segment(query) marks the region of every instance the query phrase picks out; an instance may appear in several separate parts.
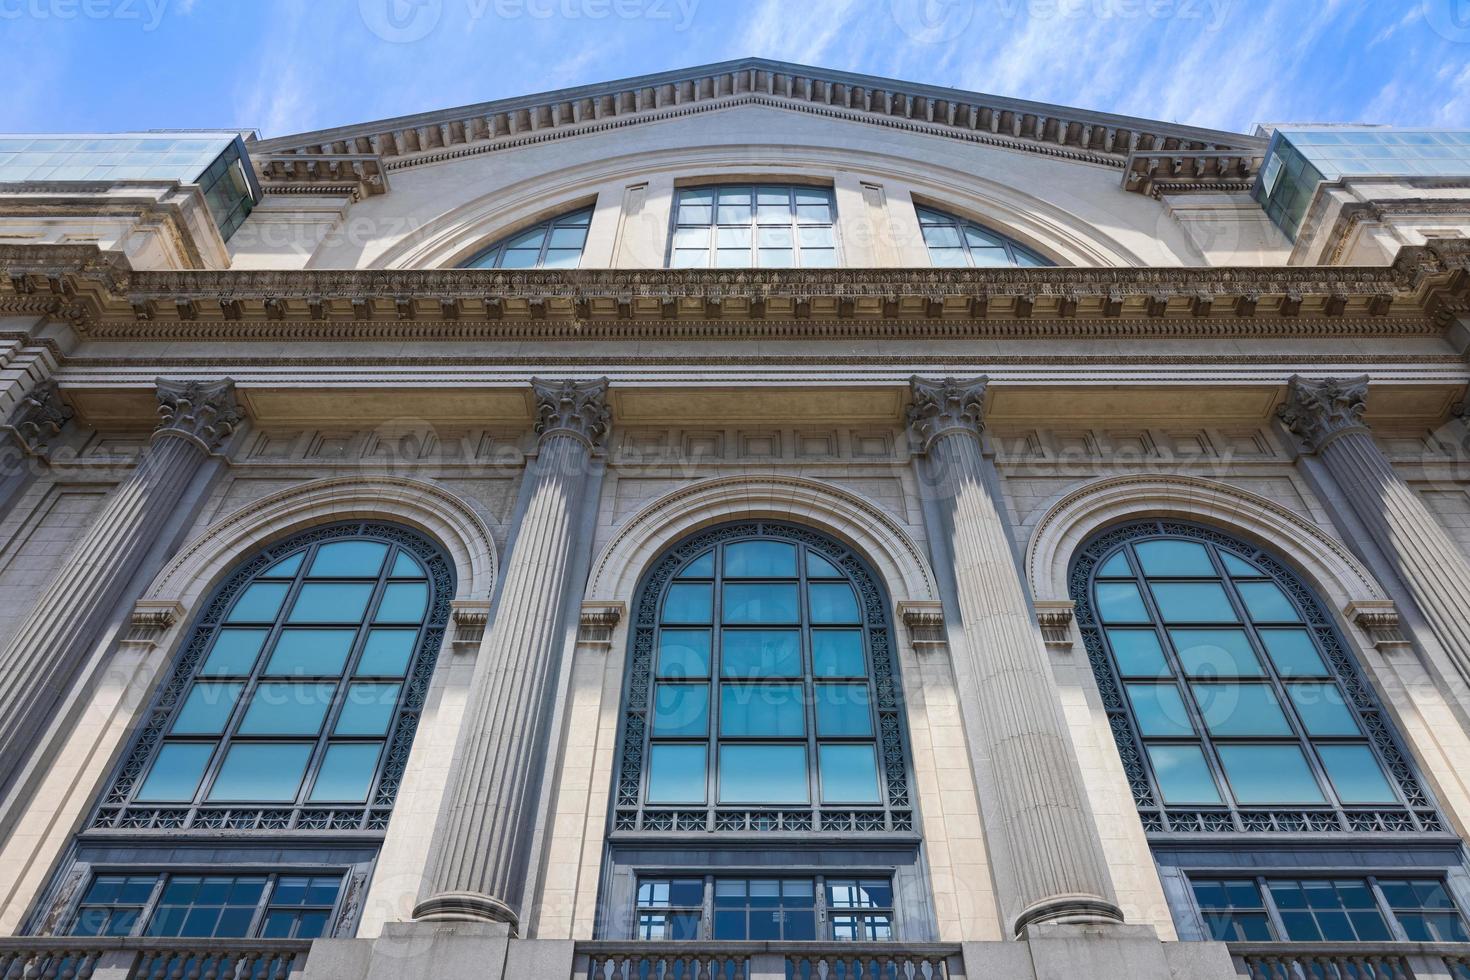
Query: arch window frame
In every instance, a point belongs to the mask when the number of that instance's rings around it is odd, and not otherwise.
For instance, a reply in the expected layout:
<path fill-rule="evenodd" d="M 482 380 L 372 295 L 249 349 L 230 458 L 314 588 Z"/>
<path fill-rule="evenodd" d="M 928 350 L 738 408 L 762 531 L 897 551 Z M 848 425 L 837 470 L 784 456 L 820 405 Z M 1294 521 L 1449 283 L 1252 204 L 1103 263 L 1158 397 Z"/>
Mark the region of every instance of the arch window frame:
<path fill-rule="evenodd" d="M 1198 524 L 1161 520 L 1134 521 L 1093 536 L 1076 555 L 1068 580 L 1076 619 L 1107 716 L 1145 830 L 1153 834 L 1296 832 L 1342 833 L 1443 832 L 1446 828 L 1431 795 L 1419 778 L 1390 721 L 1319 598 L 1280 558 L 1243 540 Z M 1183 688 L 1206 683 L 1186 669 L 1169 631 L 1188 628 L 1161 615 L 1148 582 L 1191 584 L 1220 580 L 1238 620 L 1229 626 L 1245 631 L 1262 674 L 1245 677 L 1252 684 L 1270 684 L 1291 733 L 1275 737 L 1230 735 L 1211 730 L 1207 707 Z M 1341 743 L 1368 744 L 1396 798 L 1395 802 L 1355 803 L 1341 801 L 1316 746 L 1338 742 L 1309 731 L 1306 716 L 1295 708 L 1285 687 L 1303 682 L 1334 683 L 1360 734 L 1340 737 Z M 1215 748 L 1216 744 L 1299 744 L 1324 797 L 1320 803 L 1238 803 Z M 1163 652 L 1166 673 L 1156 677 L 1161 686 L 1175 685 L 1192 727 L 1192 734 L 1146 736 L 1139 718 L 1149 713 L 1130 700 L 1129 685 L 1142 682 L 1137 672 L 1124 672 L 1108 628 L 1153 631 Z M 1273 583 L 1290 602 L 1298 625 L 1309 634 L 1324 671 L 1311 677 L 1280 672 L 1260 636 L 1274 626 L 1265 616 L 1251 617 L 1236 581 Z M 1220 797 L 1218 803 L 1167 803 L 1146 745 L 1199 745 Z M 1211 575 L 1146 575 L 1134 548 L 1151 540 L 1181 540 L 1205 545 L 1213 567 Z M 1096 590 L 1099 582 L 1134 582 L 1147 613 L 1128 623 L 1106 621 L 1097 613 Z M 1256 571 L 1253 577 L 1226 567 L 1226 554 Z M 1128 564 L 1126 577 L 1115 562 L 1120 554 Z"/>
<path fill-rule="evenodd" d="M 578 269 L 584 256 L 596 205 L 590 204 L 585 206 L 524 227 L 493 242 L 459 264 L 457 268 L 470 269 L 517 271 L 544 269 Z M 576 261 L 570 264 L 547 265 L 552 252 L 569 252 L 575 250 L 565 245 L 554 247 L 559 232 L 564 235 L 580 231 L 581 242 L 576 247 Z M 530 265 L 504 265 L 507 255 L 513 252 L 526 253 L 537 252 L 536 262 Z M 532 235 L 540 235 L 540 241 L 532 248 L 530 244 Z M 510 248 L 517 244 L 523 247 Z"/>
<path fill-rule="evenodd" d="M 1054 268 L 1056 263 L 1041 253 L 1020 243 L 1011 237 L 956 214 L 915 202 L 916 217 L 931 265 L 936 268 Z M 964 257 L 962 262 L 937 262 L 936 252 L 954 252 L 954 258 Z M 1004 256 L 1005 262 L 993 261 Z"/>
<path fill-rule="evenodd" d="M 766 269 L 839 268 L 843 264 L 835 186 L 775 181 L 770 182 L 718 182 L 676 187 L 671 214 L 671 228 L 665 266 L 670 269 Z M 778 190 L 786 194 L 784 220 L 776 220 L 773 209 L 779 205 L 762 202 L 762 196 L 773 197 Z M 763 264 L 763 253 L 774 254 L 789 250 L 792 260 L 787 264 Z M 826 221 L 815 220 L 809 212 L 804 215 L 801 208 L 826 207 Z M 710 193 L 709 203 L 685 202 L 686 195 Z M 820 254 L 831 261 L 811 264 L 802 261 L 807 252 L 816 257 Z M 801 201 L 801 193 L 823 196 L 821 204 Z M 721 264 L 744 249 L 746 261 Z M 702 264 L 684 264 L 700 251 L 706 255 Z M 696 220 L 700 209 L 708 209 L 708 220 Z M 826 229 L 826 243 L 819 243 L 821 229 Z M 738 240 L 743 235 L 749 242 L 741 246 Z M 782 230 L 789 234 L 789 240 L 782 239 Z"/>
<path fill-rule="evenodd" d="M 619 766 L 612 807 L 612 831 L 616 835 L 695 831 L 731 834 L 783 832 L 915 833 L 917 824 L 911 780 L 912 771 L 894 641 L 885 593 L 865 561 L 849 548 L 810 528 L 778 521 L 737 521 L 694 533 L 664 551 L 646 573 L 637 592 L 621 706 Z M 705 679 L 709 706 L 703 735 L 666 737 L 655 733 L 659 645 L 664 600 L 672 586 L 693 581 L 710 584 L 711 596 L 719 595 L 723 581 L 721 557 L 726 546 L 756 539 L 794 544 L 801 563 L 796 575 L 780 578 L 796 583 L 803 611 L 797 623 L 784 628 L 801 630 L 803 734 L 786 739 L 721 734 L 718 712 L 721 687 L 773 682 L 722 675 L 720 631 L 733 625 L 715 601 L 709 623 L 712 641 Z M 810 793 L 806 802 L 720 802 L 718 763 L 720 747 L 754 741 L 803 743 Z M 855 591 L 861 622 L 842 625 L 862 631 L 865 676 L 816 675 L 810 638 L 814 625 L 807 611 L 807 553 L 813 553 L 842 574 L 815 582 L 847 582 Z M 823 802 L 820 769 L 821 746 L 832 744 L 871 744 L 874 748 L 879 800 L 873 803 Z M 704 745 L 706 793 L 702 803 L 659 803 L 649 799 L 650 752 L 656 744 Z M 820 733 L 816 717 L 816 688 L 819 683 L 866 683 L 872 736 L 845 736 Z M 711 553 L 716 557 L 709 576 L 694 581 L 685 571 Z"/>
<path fill-rule="evenodd" d="M 391 815 L 446 631 L 455 587 L 455 571 L 442 549 L 418 532 L 388 522 L 352 521 L 323 526 L 282 539 L 240 562 L 205 601 L 186 635 L 169 673 L 144 714 L 139 731 L 91 815 L 90 831 L 384 831 Z M 293 800 L 214 800 L 208 795 L 232 744 L 311 743 L 310 756 Z M 241 687 L 218 734 L 180 734 L 173 729 L 187 710 L 195 684 L 220 684 L 204 672 L 219 636 L 230 630 L 267 630 L 248 671 L 231 673 L 227 682 Z M 266 683 L 300 683 L 303 676 L 311 682 L 335 684 L 333 696 L 315 735 L 248 734 L 242 731 L 250 706 L 250 694 Z M 355 629 L 346 657 L 332 676 L 284 674 L 268 670 L 282 630 L 293 628 Z M 362 802 L 313 800 L 313 789 L 332 745 L 377 742 L 383 742 Z M 209 762 L 189 801 L 150 801 L 138 797 L 165 744 L 211 744 Z M 305 586 L 335 583 L 340 577 L 358 586 L 372 582 L 369 602 L 351 623 L 289 622 L 294 600 Z M 338 726 L 353 684 L 398 684 L 382 736 L 358 736 Z M 387 546 L 376 575 L 311 576 L 311 564 L 322 547 L 347 541 L 367 541 Z M 369 634 L 374 628 L 416 632 L 402 675 L 360 674 Z M 403 621 L 375 621 L 375 614 L 392 584 L 413 582 L 426 585 L 426 606 L 416 625 Z M 230 618 L 253 584 L 285 584 L 285 591 L 269 623 Z M 400 555 L 412 557 L 423 574 L 418 577 L 394 575 Z M 290 578 L 270 573 L 289 562 L 294 565 Z"/>

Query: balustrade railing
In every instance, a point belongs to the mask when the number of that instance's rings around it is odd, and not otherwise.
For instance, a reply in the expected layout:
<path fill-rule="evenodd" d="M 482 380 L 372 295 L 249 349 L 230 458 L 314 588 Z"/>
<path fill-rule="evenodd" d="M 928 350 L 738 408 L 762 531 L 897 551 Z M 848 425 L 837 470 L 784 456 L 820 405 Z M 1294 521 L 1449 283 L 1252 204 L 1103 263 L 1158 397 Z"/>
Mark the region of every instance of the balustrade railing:
<path fill-rule="evenodd" d="M 1229 947 L 1238 973 L 1252 980 L 1470 980 L 1470 944 L 1370 943 L 1230 943 Z"/>
<path fill-rule="evenodd" d="M 964 976 L 959 945 L 944 944 L 850 943 L 578 942 L 574 980 L 948 980 Z"/>
<path fill-rule="evenodd" d="M 0 939 L 0 980 L 199 980 L 284 980 L 303 970 L 312 944 L 308 941 L 113 938 L 109 939 L 47 937 Z"/>

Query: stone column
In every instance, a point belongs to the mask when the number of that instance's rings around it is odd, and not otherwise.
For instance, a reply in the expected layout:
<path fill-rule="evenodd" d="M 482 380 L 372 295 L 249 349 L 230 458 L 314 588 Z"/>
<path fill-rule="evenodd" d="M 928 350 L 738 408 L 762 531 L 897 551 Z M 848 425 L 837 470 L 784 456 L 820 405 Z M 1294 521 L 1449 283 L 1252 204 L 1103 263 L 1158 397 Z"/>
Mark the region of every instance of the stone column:
<path fill-rule="evenodd" d="M 62 399 L 56 382 L 48 378 L 36 384 L 14 406 L 5 424 L 0 426 L 0 517 L 4 516 L 21 496 L 33 480 L 38 459 L 44 458 L 50 439 L 60 433 L 73 414 Z"/>
<path fill-rule="evenodd" d="M 1282 422 L 1299 440 L 1302 451 L 1318 456 L 1334 484 L 1378 548 L 1393 566 L 1460 676 L 1470 683 L 1470 562 L 1423 502 L 1422 498 L 1402 479 L 1375 442 L 1363 418 L 1369 378 L 1311 380 L 1295 376 L 1290 379 L 1288 400 L 1277 413 Z"/>
<path fill-rule="evenodd" d="M 157 381 L 160 422 L 149 445 L 133 472 L 114 490 L 0 654 L 0 788 L 7 786 L 20 770 L 58 701 L 70 688 L 91 647 L 91 643 L 206 459 L 241 421 L 232 380 L 210 383 Z"/>
<path fill-rule="evenodd" d="M 610 419 L 606 379 L 588 383 L 532 381 L 538 405 L 538 454 L 525 475 L 524 506 L 504 573 L 495 618 L 480 648 L 471 692 L 451 766 L 446 802 L 435 835 L 425 897 L 413 913 L 417 920 L 493 920 L 519 927 L 546 752 L 551 738 L 552 694 L 563 656 L 565 624 L 561 622 L 575 538 L 594 450 L 607 431 Z"/>
<path fill-rule="evenodd" d="M 996 879 L 1001 908 L 1018 936 L 1037 923 L 1064 921 L 1121 921 L 1099 836 L 1062 711 L 1059 693 L 997 494 L 998 476 L 982 451 L 983 403 L 988 379 L 930 381 L 914 377 L 909 422 L 919 453 L 927 458 L 920 475 L 935 504 L 942 538 L 952 560 L 959 616 L 973 681 L 960 694 L 975 703 L 980 751 L 989 758 L 996 802 L 986 823 L 987 838 L 1005 867 Z"/>

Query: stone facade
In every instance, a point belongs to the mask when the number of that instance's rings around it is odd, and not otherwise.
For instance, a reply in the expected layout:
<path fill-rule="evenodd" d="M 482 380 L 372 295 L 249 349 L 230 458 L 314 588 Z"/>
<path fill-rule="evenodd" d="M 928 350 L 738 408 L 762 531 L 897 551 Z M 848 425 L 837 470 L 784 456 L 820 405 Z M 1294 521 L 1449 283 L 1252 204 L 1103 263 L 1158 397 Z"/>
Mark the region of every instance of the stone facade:
<path fill-rule="evenodd" d="M 266 875 L 325 868 L 344 882 L 323 937 L 304 956 L 306 976 L 634 977 L 633 888 L 646 875 L 891 875 L 902 896 L 896 945 L 920 976 L 1222 978 L 1269 952 L 1208 942 L 1194 879 L 1406 873 L 1439 879 L 1470 913 L 1470 877 L 1461 847 L 1470 824 L 1470 439 L 1465 413 L 1470 277 L 1464 202 L 1441 188 L 1434 225 L 1368 180 L 1323 190 L 1316 239 L 1288 242 L 1250 198 L 1263 140 L 756 61 L 249 144 L 266 198 L 227 244 L 177 186 L 127 210 L 100 189 L 0 191 L 0 935 L 63 934 L 91 879 L 111 869 L 211 867 Z M 891 645 L 901 746 L 911 826 L 763 825 L 655 830 L 641 798 L 626 801 L 628 716 L 646 580 L 690 535 L 740 522 L 774 522 L 831 543 L 878 583 L 872 616 Z M 400 527 L 434 544 L 454 580 L 437 659 L 413 697 L 417 733 L 379 825 L 172 825 L 165 806 L 103 826 L 97 814 L 220 591 L 264 549 L 347 522 Z M 1098 536 L 1149 520 L 1257 549 L 1326 611 L 1317 627 L 1361 686 L 1404 806 L 1343 812 L 1341 829 L 1178 826 L 1177 808 L 1145 800 L 1117 692 L 1106 682 L 1076 563 Z M 668 269 L 680 190 L 718 183 L 830 188 L 840 259 L 837 269 Z M 1055 268 L 934 268 L 915 205 L 961 216 L 1045 256 Z M 491 243 L 584 206 L 593 209 L 578 269 L 458 269 Z M 785 977 L 789 957 L 850 954 L 775 943 L 697 953 L 741 957 L 743 976 Z M 48 208 L 108 212 L 92 239 L 38 239 L 20 226 Z M 1414 976 L 1450 975 L 1451 960 L 1415 946 Z"/>

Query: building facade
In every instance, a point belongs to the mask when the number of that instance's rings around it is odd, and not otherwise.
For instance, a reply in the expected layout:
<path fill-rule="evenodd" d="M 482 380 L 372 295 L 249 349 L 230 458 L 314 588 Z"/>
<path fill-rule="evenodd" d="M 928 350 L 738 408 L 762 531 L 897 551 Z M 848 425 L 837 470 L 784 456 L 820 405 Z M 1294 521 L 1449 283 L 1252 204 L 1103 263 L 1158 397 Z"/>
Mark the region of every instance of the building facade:
<path fill-rule="evenodd" d="M 0 137 L 0 929 L 1 976 L 91 977 L 892 978 L 1470 977 L 1470 408 L 1470 133 L 1296 125 L 1238 135 L 753 59 L 290 137 L 219 133 Z"/>

